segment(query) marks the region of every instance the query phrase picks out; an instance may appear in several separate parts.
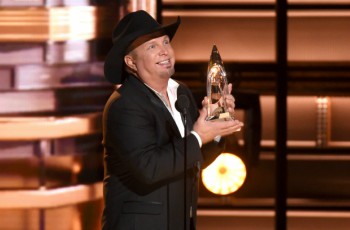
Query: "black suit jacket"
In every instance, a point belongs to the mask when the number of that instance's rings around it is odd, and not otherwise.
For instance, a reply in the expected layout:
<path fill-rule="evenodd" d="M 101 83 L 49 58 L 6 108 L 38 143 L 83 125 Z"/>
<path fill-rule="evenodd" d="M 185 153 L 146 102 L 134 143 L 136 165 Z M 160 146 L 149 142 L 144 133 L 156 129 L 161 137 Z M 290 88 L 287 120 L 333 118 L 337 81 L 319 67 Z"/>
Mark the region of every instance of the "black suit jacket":
<path fill-rule="evenodd" d="M 124 82 L 122 87 L 113 93 L 105 106 L 104 115 L 104 135 L 103 142 L 105 153 L 105 165 L 104 196 L 105 204 L 102 221 L 103 230 L 178 230 L 184 228 L 184 140 L 181 136 L 177 126 L 170 113 L 162 102 L 153 92 L 134 76 L 129 76 Z M 187 220 L 189 230 L 191 220 L 195 222 L 197 201 L 197 182 L 199 171 L 198 166 L 207 160 L 213 160 L 221 151 L 221 145 L 214 142 L 200 148 L 197 140 L 194 135 L 189 133 L 187 137 L 187 202 L 188 210 L 192 208 L 193 218 Z M 187 122 L 190 131 L 199 114 L 194 100 L 188 88 L 181 84 L 177 91 L 188 96 L 191 104 Z"/>

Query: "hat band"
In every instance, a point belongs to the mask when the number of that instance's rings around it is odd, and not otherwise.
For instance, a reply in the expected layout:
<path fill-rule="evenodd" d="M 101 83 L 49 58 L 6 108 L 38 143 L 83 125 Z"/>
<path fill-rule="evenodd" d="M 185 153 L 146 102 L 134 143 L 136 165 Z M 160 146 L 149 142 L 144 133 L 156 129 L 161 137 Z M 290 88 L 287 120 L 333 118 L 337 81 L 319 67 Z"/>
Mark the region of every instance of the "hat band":
<path fill-rule="evenodd" d="M 132 42 L 131 43 L 127 48 L 125 54 L 127 54 L 139 46 L 148 41 L 154 38 L 156 38 L 162 36 L 166 34 L 164 30 L 159 30 L 155 32 L 149 34 L 143 35 L 137 38 Z"/>

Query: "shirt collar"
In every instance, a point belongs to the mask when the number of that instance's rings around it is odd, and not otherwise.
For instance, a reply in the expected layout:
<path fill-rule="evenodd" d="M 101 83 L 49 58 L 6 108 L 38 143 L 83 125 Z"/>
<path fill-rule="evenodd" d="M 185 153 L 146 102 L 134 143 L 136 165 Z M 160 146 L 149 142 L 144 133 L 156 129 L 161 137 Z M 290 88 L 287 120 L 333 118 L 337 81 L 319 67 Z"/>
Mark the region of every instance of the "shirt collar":
<path fill-rule="evenodd" d="M 173 97 L 177 98 L 177 90 L 179 86 L 179 83 L 174 80 L 171 78 L 169 78 L 167 88 L 168 95 L 170 93 Z M 162 94 L 158 92 L 154 89 L 145 83 L 144 84 L 159 96 L 163 96 Z"/>

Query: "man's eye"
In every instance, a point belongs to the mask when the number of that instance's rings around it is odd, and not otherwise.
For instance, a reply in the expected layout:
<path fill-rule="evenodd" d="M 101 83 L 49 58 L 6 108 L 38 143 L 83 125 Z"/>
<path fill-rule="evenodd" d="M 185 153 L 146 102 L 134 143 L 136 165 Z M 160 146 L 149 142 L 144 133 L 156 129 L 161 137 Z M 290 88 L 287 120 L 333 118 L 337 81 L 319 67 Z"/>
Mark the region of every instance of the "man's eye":
<path fill-rule="evenodd" d="M 165 39 L 164 44 L 169 44 L 171 42 L 168 40 L 166 40 Z"/>
<path fill-rule="evenodd" d="M 153 49 L 157 46 L 154 45 L 151 45 L 147 48 L 149 49 Z"/>

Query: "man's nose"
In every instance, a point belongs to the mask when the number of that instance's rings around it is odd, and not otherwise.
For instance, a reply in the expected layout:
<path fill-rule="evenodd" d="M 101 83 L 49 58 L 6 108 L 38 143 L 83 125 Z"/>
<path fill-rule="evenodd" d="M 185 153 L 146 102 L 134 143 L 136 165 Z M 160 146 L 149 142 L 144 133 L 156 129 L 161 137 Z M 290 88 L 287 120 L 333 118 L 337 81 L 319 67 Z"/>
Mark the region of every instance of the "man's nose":
<path fill-rule="evenodd" d="M 160 55 L 167 55 L 168 53 L 168 47 L 162 46 L 160 46 Z"/>

